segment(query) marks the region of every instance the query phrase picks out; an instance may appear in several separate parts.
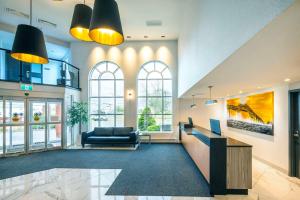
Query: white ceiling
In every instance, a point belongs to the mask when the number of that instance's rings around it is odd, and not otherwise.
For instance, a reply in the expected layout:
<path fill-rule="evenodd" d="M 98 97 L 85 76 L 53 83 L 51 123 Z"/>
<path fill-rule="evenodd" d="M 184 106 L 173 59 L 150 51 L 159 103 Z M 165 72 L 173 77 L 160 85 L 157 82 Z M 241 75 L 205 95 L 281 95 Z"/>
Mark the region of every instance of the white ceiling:
<path fill-rule="evenodd" d="M 300 1 L 299 0 L 269 24 L 249 41 L 228 58 L 205 77 L 196 84 L 187 92 L 182 96 L 186 98 L 193 96 L 191 94 L 203 93 L 205 94 L 198 97 L 203 98 L 208 97 L 208 90 L 207 86 L 214 85 L 213 92 L 213 96 L 219 98 L 237 95 L 241 92 L 246 93 L 262 90 L 276 86 L 294 83 L 300 81 Z M 288 83 L 283 82 L 287 78 L 292 80 Z"/>
<path fill-rule="evenodd" d="M 117 0 L 120 12 L 124 35 L 133 37 L 129 40 L 166 40 L 177 39 L 179 34 L 179 28 L 178 23 L 181 14 L 180 9 L 183 2 L 182 0 Z M 74 7 L 78 3 L 83 3 L 83 0 L 64 0 L 60 1 L 46 0 L 33 0 L 33 21 L 34 25 L 39 27 L 49 36 L 69 42 L 74 39 L 68 34 Z M 29 0 L 0 0 L 0 22 L 3 23 L 16 26 L 21 23 L 29 23 L 28 19 L 8 14 L 5 10 L 7 8 L 11 8 L 24 13 L 29 14 Z M 162 26 L 158 27 L 146 27 L 146 20 L 162 20 Z M 37 22 L 38 18 L 57 24 L 57 28 L 42 25 Z M 93 8 L 94 0 L 86 0 L 86 4 Z M 161 38 L 162 34 L 166 36 L 166 38 Z M 143 38 L 146 35 L 148 39 Z"/>

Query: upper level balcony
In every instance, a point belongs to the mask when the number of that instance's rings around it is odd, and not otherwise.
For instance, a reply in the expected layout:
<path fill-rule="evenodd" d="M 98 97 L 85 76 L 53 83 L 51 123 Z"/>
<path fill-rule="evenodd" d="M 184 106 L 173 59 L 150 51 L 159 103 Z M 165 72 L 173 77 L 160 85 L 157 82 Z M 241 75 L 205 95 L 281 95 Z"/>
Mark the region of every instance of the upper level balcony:
<path fill-rule="evenodd" d="M 34 64 L 18 61 L 14 59 L 10 56 L 10 50 L 0 48 L 0 81 L 19 82 L 31 84 L 48 85 L 52 86 L 67 87 L 80 90 L 80 79 L 79 75 L 80 69 L 66 62 L 61 60 L 53 59 L 49 58 L 49 64 Z"/>

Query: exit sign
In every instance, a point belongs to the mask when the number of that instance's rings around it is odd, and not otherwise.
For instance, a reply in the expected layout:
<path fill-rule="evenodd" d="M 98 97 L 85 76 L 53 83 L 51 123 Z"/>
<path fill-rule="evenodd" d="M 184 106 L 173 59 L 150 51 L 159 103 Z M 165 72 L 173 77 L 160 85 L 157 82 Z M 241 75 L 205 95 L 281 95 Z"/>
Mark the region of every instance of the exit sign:
<path fill-rule="evenodd" d="M 20 89 L 23 91 L 32 91 L 33 90 L 33 86 L 29 84 L 20 84 Z"/>

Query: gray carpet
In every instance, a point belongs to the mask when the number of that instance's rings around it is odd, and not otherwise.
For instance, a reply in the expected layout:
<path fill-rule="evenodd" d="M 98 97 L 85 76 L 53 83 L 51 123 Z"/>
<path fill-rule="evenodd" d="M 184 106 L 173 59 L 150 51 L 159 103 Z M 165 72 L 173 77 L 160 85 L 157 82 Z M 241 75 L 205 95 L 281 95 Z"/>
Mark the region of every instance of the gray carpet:
<path fill-rule="evenodd" d="M 17 157 L 3 158 L 0 159 L 0 179 L 3 179 L 16 176 L 49 169 L 54 168 L 79 168 L 112 169 L 122 169 L 122 171 L 108 191 L 108 195 L 152 196 L 189 196 L 210 197 L 209 190 L 207 183 L 189 156 L 180 144 L 142 144 L 140 148 L 136 151 L 97 150 L 62 150 L 36 153 Z"/>

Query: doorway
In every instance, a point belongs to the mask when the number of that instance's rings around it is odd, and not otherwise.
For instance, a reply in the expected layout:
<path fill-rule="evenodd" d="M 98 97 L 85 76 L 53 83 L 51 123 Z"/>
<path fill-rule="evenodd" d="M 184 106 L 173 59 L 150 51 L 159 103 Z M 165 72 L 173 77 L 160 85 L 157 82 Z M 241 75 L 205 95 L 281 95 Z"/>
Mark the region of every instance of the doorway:
<path fill-rule="evenodd" d="M 296 90 L 298 91 L 291 91 L 289 96 L 290 102 L 289 115 L 290 113 L 290 176 L 292 176 L 300 178 L 300 132 L 299 134 L 300 128 L 300 90 Z"/>
<path fill-rule="evenodd" d="M 35 151 L 39 151 L 51 149 L 62 148 L 63 140 L 63 129 L 62 125 L 63 103 L 61 99 L 28 98 L 16 97 L 0 97 L 0 156 L 15 154 L 29 153 Z"/>

